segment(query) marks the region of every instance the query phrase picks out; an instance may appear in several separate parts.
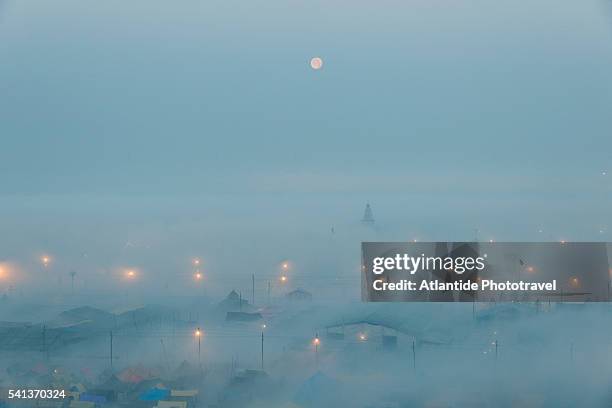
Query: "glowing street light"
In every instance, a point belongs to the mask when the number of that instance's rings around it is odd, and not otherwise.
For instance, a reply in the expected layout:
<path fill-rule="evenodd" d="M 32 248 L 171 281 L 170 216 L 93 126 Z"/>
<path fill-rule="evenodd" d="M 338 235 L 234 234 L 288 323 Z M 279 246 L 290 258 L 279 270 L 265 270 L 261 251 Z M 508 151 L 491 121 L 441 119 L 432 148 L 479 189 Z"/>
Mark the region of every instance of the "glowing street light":
<path fill-rule="evenodd" d="M 192 261 L 193 266 L 194 264 L 195 270 L 193 277 L 194 275 L 194 280 L 199 281 L 203 280 L 203 276 L 201 272 L 200 273 L 200 268 L 199 268 L 202 262 L 201 262 L 200 258 L 194 258 Z"/>
<path fill-rule="evenodd" d="M 126 279 L 130 280 L 134 280 L 136 277 L 136 271 L 133 269 L 126 269 L 124 273 Z"/>
<path fill-rule="evenodd" d="M 203 333 L 202 332 L 200 328 L 199 327 L 195 330 L 194 334 L 198 340 L 198 362 L 201 369 L 201 338 Z"/>
<path fill-rule="evenodd" d="M 281 283 L 285 283 L 288 281 L 288 277 L 287 273 L 288 273 L 291 267 L 291 265 L 289 261 L 285 260 L 280 265 L 281 272 L 280 275 L 279 279 Z"/>
<path fill-rule="evenodd" d="M 364 333 L 360 333 L 358 337 L 360 341 L 366 341 L 367 339 L 367 335 Z"/>
<path fill-rule="evenodd" d="M 571 286 L 576 287 L 578 287 L 580 283 L 578 278 L 576 277 L 572 277 L 570 280 L 570 282 Z"/>
<path fill-rule="evenodd" d="M 41 261 L 43 265 L 45 268 L 49 265 L 51 261 L 50 257 L 45 255 L 41 257 Z"/>
<path fill-rule="evenodd" d="M 315 350 L 315 361 L 317 368 L 318 366 L 318 348 L 320 344 L 320 340 L 317 332 L 315 335 L 315 338 L 313 339 L 313 343 Z"/>

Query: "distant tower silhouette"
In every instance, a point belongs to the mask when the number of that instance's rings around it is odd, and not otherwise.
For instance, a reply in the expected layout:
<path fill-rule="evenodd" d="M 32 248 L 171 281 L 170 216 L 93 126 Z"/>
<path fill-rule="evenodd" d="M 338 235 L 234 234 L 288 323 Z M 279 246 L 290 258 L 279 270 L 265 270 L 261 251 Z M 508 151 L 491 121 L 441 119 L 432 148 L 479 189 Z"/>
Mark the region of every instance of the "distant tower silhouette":
<path fill-rule="evenodd" d="M 375 220 L 374 221 L 373 213 L 371 207 L 369 203 L 367 203 L 365 208 L 363 217 L 361 221 L 365 224 L 374 224 Z"/>

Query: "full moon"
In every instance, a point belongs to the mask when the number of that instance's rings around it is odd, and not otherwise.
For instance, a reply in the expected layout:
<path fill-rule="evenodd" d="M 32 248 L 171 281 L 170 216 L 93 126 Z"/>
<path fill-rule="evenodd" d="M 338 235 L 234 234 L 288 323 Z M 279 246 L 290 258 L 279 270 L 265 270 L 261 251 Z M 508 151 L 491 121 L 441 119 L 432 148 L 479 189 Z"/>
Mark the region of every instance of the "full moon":
<path fill-rule="evenodd" d="M 323 65 L 323 60 L 319 57 L 315 57 L 310 60 L 310 65 L 312 69 L 317 70 L 321 69 Z"/>

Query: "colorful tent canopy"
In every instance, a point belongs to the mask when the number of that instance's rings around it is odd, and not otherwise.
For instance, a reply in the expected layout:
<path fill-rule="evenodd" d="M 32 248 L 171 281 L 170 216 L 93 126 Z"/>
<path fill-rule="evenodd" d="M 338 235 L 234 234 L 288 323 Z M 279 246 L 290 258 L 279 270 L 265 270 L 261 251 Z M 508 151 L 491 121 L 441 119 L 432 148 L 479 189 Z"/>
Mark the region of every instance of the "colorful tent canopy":
<path fill-rule="evenodd" d="M 140 401 L 157 401 L 161 400 L 165 398 L 170 394 L 170 390 L 162 388 L 153 388 L 146 391 L 139 396 Z"/>

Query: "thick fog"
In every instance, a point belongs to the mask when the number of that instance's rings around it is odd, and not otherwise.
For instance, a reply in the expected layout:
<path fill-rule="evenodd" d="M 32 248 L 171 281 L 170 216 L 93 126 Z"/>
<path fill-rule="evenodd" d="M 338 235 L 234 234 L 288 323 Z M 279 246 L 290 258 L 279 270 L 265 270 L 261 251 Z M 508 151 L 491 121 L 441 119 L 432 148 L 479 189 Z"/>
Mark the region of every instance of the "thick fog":
<path fill-rule="evenodd" d="M 366 196 L 352 196 L 279 194 L 259 195 L 225 195 L 165 199 L 161 197 L 22 197 L 4 201 L 3 238 L 3 280 L 0 318 L 2 322 L 2 385 L 25 384 L 44 386 L 55 375 L 44 370 L 70 373 L 68 384 L 81 383 L 98 393 L 107 389 L 112 373 L 127 381 L 114 387 L 135 400 L 155 386 L 201 390 L 196 406 L 246 407 L 323 406 L 385 407 L 520 406 L 608 406 L 612 398 L 609 385 L 612 332 L 607 324 L 611 311 L 608 304 L 518 303 L 488 304 L 364 304 L 360 302 L 359 245 L 362 240 L 461 239 L 485 238 L 543 240 L 560 236 L 599 240 L 608 233 L 581 227 L 574 221 L 547 225 L 516 222 L 511 226 L 484 207 L 432 211 L 435 200 L 407 200 L 405 207 L 384 196 L 372 202 L 376 224 L 371 226 L 360 223 Z M 252 322 L 230 321 L 226 313 L 237 311 L 262 315 Z M 287 294 L 301 288 L 312 294 L 312 300 L 291 300 Z M 264 378 L 245 370 L 261 370 L 261 333 L 264 324 Z M 385 346 L 385 336 L 397 338 L 395 347 Z M 226 296 L 234 289 L 240 298 L 228 303 Z M 200 355 L 194 332 L 202 329 Z M 134 371 L 148 380 L 129 382 Z M 508 207 L 506 217 L 522 211 Z M 114 351 L 111 369 L 110 333 Z M 196 270 L 202 272 L 202 279 L 195 279 Z M 316 351 L 313 341 L 321 339 Z"/>
<path fill-rule="evenodd" d="M 412 303 L 369 304 L 361 302 L 360 243 L 364 241 L 611 241 L 612 32 L 608 2 L 416 1 L 407 2 L 193 1 L 0 1 L 0 388 L 59 388 L 104 398 L 107 407 L 155 406 L 146 393 L 196 389 L 198 398 L 189 398 L 187 407 L 534 407 L 609 406 L 612 402 L 612 333 L 609 304 L 523 303 L 428 304 Z M 366 203 L 372 206 L 375 223 L 362 223 Z M 309 60 L 317 55 L 325 61 L 322 70 L 310 69 Z"/>

